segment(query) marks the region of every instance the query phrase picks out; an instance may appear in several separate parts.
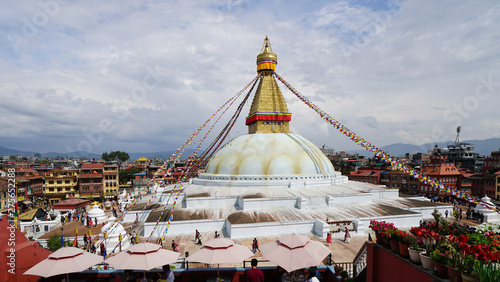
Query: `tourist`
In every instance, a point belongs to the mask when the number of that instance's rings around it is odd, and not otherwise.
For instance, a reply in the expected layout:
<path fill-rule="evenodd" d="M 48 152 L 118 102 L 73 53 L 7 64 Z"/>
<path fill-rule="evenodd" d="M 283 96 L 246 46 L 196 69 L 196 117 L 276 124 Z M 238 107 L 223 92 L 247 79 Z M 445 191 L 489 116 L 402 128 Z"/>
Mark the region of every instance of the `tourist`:
<path fill-rule="evenodd" d="M 136 224 L 139 220 L 139 215 L 140 214 L 136 213 L 136 217 L 135 222 Z"/>
<path fill-rule="evenodd" d="M 95 218 L 95 226 L 97 227 L 98 222 L 98 218 L 96 216 Z"/>
<path fill-rule="evenodd" d="M 87 248 L 88 240 L 87 236 L 85 233 L 83 238 L 84 244 L 84 248 L 86 249 Z"/>
<path fill-rule="evenodd" d="M 255 246 L 256 250 L 260 252 L 260 250 L 259 245 L 260 245 L 259 241 L 255 238 L 254 237 L 255 242 Z"/>
<path fill-rule="evenodd" d="M 201 242 L 202 236 L 201 234 L 198 234 L 198 239 L 197 243 L 198 245 L 202 245 L 202 240 Z"/>
<path fill-rule="evenodd" d="M 331 232 L 328 232 L 326 238 L 326 240 L 328 244 L 328 246 L 330 246 L 332 241 L 331 240 Z"/>
<path fill-rule="evenodd" d="M 447 209 L 445 212 L 445 218 L 447 219 L 449 213 Z"/>
<path fill-rule="evenodd" d="M 198 238 L 200 235 L 199 231 L 196 229 L 195 234 L 195 243 L 198 239 Z"/>
<path fill-rule="evenodd" d="M 89 228 L 93 226 L 92 224 L 92 220 L 89 216 L 88 226 Z"/>
<path fill-rule="evenodd" d="M 252 268 L 246 272 L 247 282 L 264 282 L 264 277 L 263 272 L 259 269 L 257 269 L 257 263 L 259 262 L 255 258 L 251 260 L 251 264 Z"/>
<path fill-rule="evenodd" d="M 164 265 L 162 268 L 164 272 L 159 281 L 164 282 L 164 281 L 169 282 L 174 282 L 174 278 L 175 280 L 172 270 L 170 269 L 170 265 L 166 264 L 168 265 Z"/>
<path fill-rule="evenodd" d="M 320 281 L 321 281 L 321 275 L 317 267 L 315 266 L 311 267 L 310 267 L 308 271 L 309 272 L 314 273 L 316 278 Z"/>
<path fill-rule="evenodd" d="M 172 241 L 172 245 L 171 243 L 172 251 L 176 251 L 177 249 L 177 245 L 173 239 Z"/>
<path fill-rule="evenodd" d="M 257 250 L 256 245 L 256 238 L 254 238 L 252 242 L 251 248 L 252 246 L 252 251 L 255 255 L 256 251 L 256 248 Z"/>
<path fill-rule="evenodd" d="M 106 259 L 106 250 L 105 246 L 103 242 L 101 242 L 100 245 L 100 252 L 104 259 Z"/>
<path fill-rule="evenodd" d="M 214 239 L 215 238 L 219 238 L 220 236 L 221 235 L 217 232 L 219 231 L 215 231 Z"/>
<path fill-rule="evenodd" d="M 345 243 L 349 243 L 350 241 L 350 236 L 351 238 L 348 227 L 345 227 L 345 231 L 344 240 Z"/>

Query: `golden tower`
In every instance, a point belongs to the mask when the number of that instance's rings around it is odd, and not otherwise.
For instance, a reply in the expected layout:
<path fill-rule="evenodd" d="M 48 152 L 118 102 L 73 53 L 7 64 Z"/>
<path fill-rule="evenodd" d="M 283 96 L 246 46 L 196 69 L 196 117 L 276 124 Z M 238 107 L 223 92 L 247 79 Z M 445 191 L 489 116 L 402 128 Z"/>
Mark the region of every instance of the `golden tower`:
<path fill-rule="evenodd" d="M 291 119 L 291 115 L 288 111 L 286 103 L 282 94 L 273 75 L 277 61 L 277 55 L 273 53 L 268 37 L 266 36 L 261 52 L 257 57 L 257 72 L 262 76 L 253 100 L 248 117 L 245 119 L 249 134 L 258 133 L 290 133 L 289 128 L 289 122 Z"/>

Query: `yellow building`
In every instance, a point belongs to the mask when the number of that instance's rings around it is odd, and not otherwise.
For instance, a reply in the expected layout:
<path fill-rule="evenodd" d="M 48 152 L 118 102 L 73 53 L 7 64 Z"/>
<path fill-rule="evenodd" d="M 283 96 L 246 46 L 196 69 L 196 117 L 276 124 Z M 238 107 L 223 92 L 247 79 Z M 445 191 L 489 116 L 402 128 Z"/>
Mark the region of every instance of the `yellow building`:
<path fill-rule="evenodd" d="M 148 165 L 150 160 L 146 159 L 148 158 L 142 157 L 136 160 L 135 161 L 135 165 L 139 166 L 143 166 Z"/>
<path fill-rule="evenodd" d="M 79 197 L 79 193 L 77 188 L 78 184 L 78 170 L 74 169 L 75 170 L 53 170 L 45 174 L 44 195 L 50 202 L 52 204 L 56 203 L 63 199 L 69 198 L 70 196 Z"/>
<path fill-rule="evenodd" d="M 103 173 L 103 182 L 104 194 L 107 196 L 114 196 L 118 195 L 119 181 L 119 176 L 118 165 L 116 164 L 109 164 L 104 166 Z"/>

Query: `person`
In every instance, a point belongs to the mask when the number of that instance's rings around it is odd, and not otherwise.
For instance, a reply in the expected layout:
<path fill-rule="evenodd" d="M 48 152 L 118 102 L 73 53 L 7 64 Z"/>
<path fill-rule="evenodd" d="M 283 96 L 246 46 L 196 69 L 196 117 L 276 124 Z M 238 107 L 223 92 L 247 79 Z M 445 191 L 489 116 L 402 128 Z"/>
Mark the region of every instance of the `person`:
<path fill-rule="evenodd" d="M 251 264 L 252 268 L 246 272 L 247 282 L 264 282 L 264 277 L 263 272 L 259 269 L 257 269 L 257 263 L 259 262 L 255 258 L 251 260 Z"/>
<path fill-rule="evenodd" d="M 195 241 L 197 241 L 200 235 L 199 231 L 196 229 L 195 234 Z"/>
<path fill-rule="evenodd" d="M 98 219 L 99 218 L 95 217 L 95 224 L 96 228 L 98 224 Z"/>
<path fill-rule="evenodd" d="M 106 249 L 103 242 L 101 242 L 100 246 L 100 250 L 101 254 L 105 260 L 106 258 Z"/>
<path fill-rule="evenodd" d="M 349 243 L 350 239 L 350 237 L 351 237 L 349 232 L 348 227 L 345 227 L 345 231 L 344 240 L 345 243 Z"/>
<path fill-rule="evenodd" d="M 331 244 L 331 232 L 328 232 L 326 237 L 326 241 L 327 241 L 329 247 Z"/>
<path fill-rule="evenodd" d="M 87 236 L 85 233 L 83 238 L 84 244 L 84 248 L 86 249 L 87 248 L 88 240 Z"/>
<path fill-rule="evenodd" d="M 309 272 L 314 273 L 316 278 L 317 278 L 317 280 L 321 281 L 321 275 L 317 267 L 315 266 L 311 267 L 310 267 L 308 271 Z"/>
<path fill-rule="evenodd" d="M 445 218 L 447 219 L 449 213 L 447 209 L 445 212 Z"/>
<path fill-rule="evenodd" d="M 92 220 L 93 219 L 89 218 L 88 225 L 89 228 L 92 227 Z"/>
<path fill-rule="evenodd" d="M 139 215 L 140 214 L 136 213 L 136 217 L 135 222 L 137 223 L 139 220 Z"/>
<path fill-rule="evenodd" d="M 202 243 L 201 238 L 202 238 L 201 234 L 198 234 L 198 239 L 197 243 L 198 245 L 202 245 Z"/>
<path fill-rule="evenodd" d="M 251 244 L 252 248 L 252 251 L 255 255 L 256 251 L 256 238 L 254 238 L 252 242 L 252 246 Z"/>
<path fill-rule="evenodd" d="M 282 281 L 282 276 L 283 276 L 285 271 L 284 270 L 282 267 L 278 266 L 277 267 L 273 272 L 272 272 L 270 277 L 270 281 L 275 282 L 275 281 L 279 282 Z"/>
<path fill-rule="evenodd" d="M 214 239 L 215 238 L 219 238 L 220 236 L 218 232 L 219 231 L 215 231 Z"/>
<path fill-rule="evenodd" d="M 254 237 L 255 242 L 255 246 L 256 250 L 260 252 L 260 250 L 259 245 L 260 245 L 259 241 L 255 238 Z"/>
<path fill-rule="evenodd" d="M 165 265 L 162 268 L 164 272 L 159 281 L 164 282 L 174 282 L 174 276 L 169 264 Z"/>
<path fill-rule="evenodd" d="M 316 276 L 315 270 L 314 272 L 308 272 L 305 277 L 306 280 L 304 281 L 309 282 L 319 282 L 318 278 Z"/>
<path fill-rule="evenodd" d="M 177 245 L 173 239 L 172 241 L 172 245 L 171 243 L 172 251 L 176 251 L 177 247 L 176 249 Z"/>

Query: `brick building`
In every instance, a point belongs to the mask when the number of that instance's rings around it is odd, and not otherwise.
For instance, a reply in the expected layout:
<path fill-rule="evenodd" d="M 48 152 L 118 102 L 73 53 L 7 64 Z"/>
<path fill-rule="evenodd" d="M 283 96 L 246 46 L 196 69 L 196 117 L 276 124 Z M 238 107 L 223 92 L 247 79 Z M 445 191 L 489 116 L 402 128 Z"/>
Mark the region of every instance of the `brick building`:
<path fill-rule="evenodd" d="M 104 194 L 103 181 L 104 163 L 85 163 L 87 164 L 82 164 L 78 178 L 80 197 L 84 198 L 89 197 L 97 198 Z"/>

